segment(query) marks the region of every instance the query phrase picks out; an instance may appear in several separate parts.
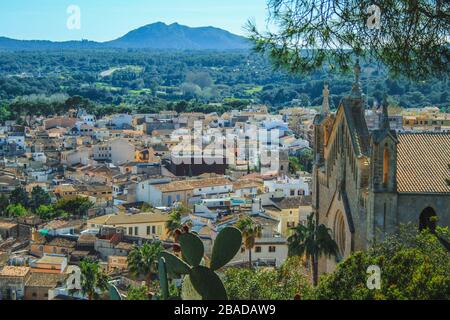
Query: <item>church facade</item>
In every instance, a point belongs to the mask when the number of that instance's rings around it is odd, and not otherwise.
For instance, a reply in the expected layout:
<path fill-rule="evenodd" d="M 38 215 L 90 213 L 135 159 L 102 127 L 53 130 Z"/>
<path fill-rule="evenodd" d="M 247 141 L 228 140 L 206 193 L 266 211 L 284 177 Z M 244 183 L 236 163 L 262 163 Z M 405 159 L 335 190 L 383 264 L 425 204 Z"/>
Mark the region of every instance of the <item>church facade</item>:
<path fill-rule="evenodd" d="M 351 93 L 341 101 L 336 113 L 331 113 L 329 109 L 329 92 L 327 84 L 324 90 L 324 100 L 320 114 L 314 119 L 314 149 L 315 155 L 313 195 L 313 209 L 319 224 L 323 224 L 330 228 L 339 249 L 339 257 L 320 257 L 319 262 L 319 273 L 332 272 L 340 259 L 347 257 L 354 251 L 366 250 L 374 240 L 381 240 L 387 234 L 396 232 L 401 224 L 413 222 L 420 228 L 434 228 L 436 224 L 446 226 L 450 225 L 450 134 L 429 132 L 411 133 L 401 133 L 390 129 L 386 97 L 383 104 L 378 128 L 369 132 L 365 118 L 365 101 L 359 83 L 360 68 L 358 63 L 355 67 L 355 81 Z"/>

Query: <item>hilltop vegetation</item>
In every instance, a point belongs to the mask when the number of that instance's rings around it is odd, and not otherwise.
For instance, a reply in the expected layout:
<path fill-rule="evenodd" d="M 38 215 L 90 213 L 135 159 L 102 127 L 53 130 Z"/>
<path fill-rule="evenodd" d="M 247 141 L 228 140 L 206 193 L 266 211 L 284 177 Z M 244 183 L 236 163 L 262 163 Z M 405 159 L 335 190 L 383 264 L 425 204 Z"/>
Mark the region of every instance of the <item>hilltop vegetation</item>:
<path fill-rule="evenodd" d="M 63 103 L 69 96 L 80 96 L 90 101 L 98 114 L 105 114 L 120 111 L 153 112 L 165 109 L 188 111 L 222 112 L 231 109 L 238 109 L 251 102 L 267 104 L 275 110 L 289 105 L 314 106 L 320 105 L 324 80 L 330 83 L 332 107 L 336 107 L 343 96 L 350 92 L 353 74 L 334 74 L 319 70 L 305 76 L 295 76 L 279 71 L 274 71 L 268 60 L 261 56 L 247 51 L 160 51 L 103 49 L 94 50 L 0 52 L 0 118 L 11 117 L 18 114 L 10 106 L 25 101 L 31 111 L 45 114 L 56 109 L 54 104 Z M 362 84 L 370 105 L 381 100 L 385 90 L 395 103 L 406 108 L 434 105 L 446 109 L 449 104 L 449 84 L 445 81 L 434 80 L 415 82 L 390 78 L 382 67 L 363 64 Z"/>

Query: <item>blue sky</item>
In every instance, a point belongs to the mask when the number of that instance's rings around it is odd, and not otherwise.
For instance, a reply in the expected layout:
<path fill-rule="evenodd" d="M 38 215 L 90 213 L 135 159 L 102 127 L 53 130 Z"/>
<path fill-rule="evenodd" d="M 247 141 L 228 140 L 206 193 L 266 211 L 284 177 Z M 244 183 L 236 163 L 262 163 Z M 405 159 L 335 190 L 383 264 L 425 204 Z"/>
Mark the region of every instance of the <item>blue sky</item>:
<path fill-rule="evenodd" d="M 193 27 L 204 26 L 213 26 L 225 29 L 234 33 L 244 35 L 243 27 L 248 19 L 255 21 L 261 27 L 265 27 L 266 5 L 266 0 L 141 0 L 1 0 L 0 5 L 0 36 L 4 36 L 19 39 L 33 39 L 58 41 L 87 39 L 98 41 L 112 40 L 134 29 L 147 24 L 160 21 L 170 24 L 176 22 Z M 69 15 L 66 9 L 71 5 L 77 5 L 81 12 L 81 26 L 79 30 L 66 28 Z"/>

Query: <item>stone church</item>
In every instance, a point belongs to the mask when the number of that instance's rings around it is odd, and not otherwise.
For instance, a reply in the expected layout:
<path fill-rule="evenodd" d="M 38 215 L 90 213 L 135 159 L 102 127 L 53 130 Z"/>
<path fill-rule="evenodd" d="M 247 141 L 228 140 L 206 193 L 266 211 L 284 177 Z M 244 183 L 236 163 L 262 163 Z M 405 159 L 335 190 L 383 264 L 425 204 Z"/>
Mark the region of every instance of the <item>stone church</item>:
<path fill-rule="evenodd" d="M 321 111 L 314 120 L 314 145 L 315 155 L 313 197 L 313 209 L 319 222 L 330 228 L 339 249 L 339 256 L 330 258 L 322 257 L 319 262 L 319 273 L 332 272 L 339 260 L 348 256 L 354 251 L 367 249 L 375 239 L 383 239 L 385 234 L 396 232 L 400 224 L 412 222 L 420 228 L 435 228 L 436 224 L 446 226 L 450 225 L 450 134 L 430 132 L 397 132 L 390 128 L 386 96 L 384 100 L 378 128 L 369 132 L 365 118 L 365 99 L 360 86 L 360 67 L 358 62 L 355 67 L 355 80 L 350 94 L 342 100 L 336 112 L 332 114 L 329 109 L 329 92 L 327 84 L 324 89 L 324 98 Z"/>

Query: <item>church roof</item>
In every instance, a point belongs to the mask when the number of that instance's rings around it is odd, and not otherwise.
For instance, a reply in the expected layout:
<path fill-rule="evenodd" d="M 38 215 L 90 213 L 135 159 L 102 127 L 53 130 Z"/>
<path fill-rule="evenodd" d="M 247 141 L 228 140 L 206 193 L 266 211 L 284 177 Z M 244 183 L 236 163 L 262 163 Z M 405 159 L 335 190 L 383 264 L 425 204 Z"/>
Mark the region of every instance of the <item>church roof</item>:
<path fill-rule="evenodd" d="M 369 133 L 365 119 L 364 114 L 363 98 L 358 98 L 348 97 L 343 99 L 341 107 L 343 107 L 351 139 L 356 155 L 359 156 L 368 155 L 369 151 L 369 141 L 370 137 Z"/>
<path fill-rule="evenodd" d="M 398 147 L 397 164 L 397 189 L 399 193 L 429 193 L 450 194 L 450 186 L 447 181 L 450 181 L 450 133 L 437 133 L 423 132 L 421 133 L 399 133 L 397 137 L 399 141 Z"/>

